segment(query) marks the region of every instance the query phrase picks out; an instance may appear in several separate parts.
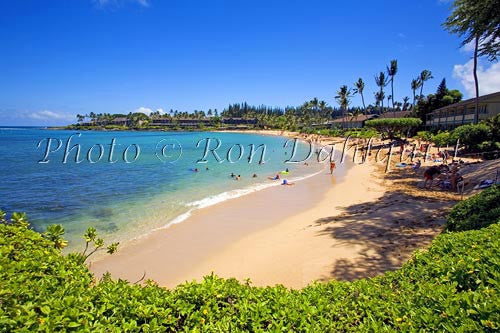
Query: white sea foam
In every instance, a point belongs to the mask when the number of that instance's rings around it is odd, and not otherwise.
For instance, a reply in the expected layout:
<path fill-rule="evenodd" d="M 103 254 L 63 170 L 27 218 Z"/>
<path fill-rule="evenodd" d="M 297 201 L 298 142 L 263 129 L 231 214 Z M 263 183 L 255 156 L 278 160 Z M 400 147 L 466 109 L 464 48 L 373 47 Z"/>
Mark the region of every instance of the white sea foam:
<path fill-rule="evenodd" d="M 162 226 L 153 229 L 146 233 L 132 239 L 137 240 L 149 235 L 150 234 L 155 231 L 167 229 L 176 224 L 182 223 L 190 217 L 195 210 L 212 206 L 222 202 L 260 191 L 267 188 L 281 185 L 281 181 L 267 181 L 269 182 L 256 184 L 245 188 L 232 190 L 209 196 L 205 198 L 185 204 L 186 206 L 191 208 L 188 211 L 181 214 L 170 220 Z M 314 173 L 287 179 L 291 182 L 298 182 L 317 175 L 324 171 L 324 168 Z"/>
<path fill-rule="evenodd" d="M 187 204 L 189 206 L 197 208 L 205 208 L 225 201 L 233 199 L 271 187 L 281 185 L 281 181 L 274 181 L 270 182 L 256 184 L 245 188 L 232 190 L 209 196 L 200 200 L 195 201 Z M 314 176 L 324 171 L 322 170 L 315 173 L 289 179 L 290 182 L 297 182 Z"/>

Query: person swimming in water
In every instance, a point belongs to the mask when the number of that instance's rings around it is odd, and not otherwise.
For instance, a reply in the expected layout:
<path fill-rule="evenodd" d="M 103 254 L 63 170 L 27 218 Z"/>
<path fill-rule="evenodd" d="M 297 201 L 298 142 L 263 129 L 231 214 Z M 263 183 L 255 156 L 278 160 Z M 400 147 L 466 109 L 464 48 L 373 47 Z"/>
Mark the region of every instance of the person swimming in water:
<path fill-rule="evenodd" d="M 254 173 L 252 177 L 255 178 L 257 178 L 257 174 Z"/>
<path fill-rule="evenodd" d="M 235 180 L 237 181 L 241 180 L 241 176 L 239 175 L 237 176 L 236 176 Z"/>
<path fill-rule="evenodd" d="M 279 180 L 280 178 L 280 174 L 278 173 L 277 172 L 276 176 L 272 177 L 268 177 L 268 179 L 273 180 Z"/>
<path fill-rule="evenodd" d="M 233 178 L 235 177 L 235 174 L 233 173 L 231 173 L 230 177 Z"/>

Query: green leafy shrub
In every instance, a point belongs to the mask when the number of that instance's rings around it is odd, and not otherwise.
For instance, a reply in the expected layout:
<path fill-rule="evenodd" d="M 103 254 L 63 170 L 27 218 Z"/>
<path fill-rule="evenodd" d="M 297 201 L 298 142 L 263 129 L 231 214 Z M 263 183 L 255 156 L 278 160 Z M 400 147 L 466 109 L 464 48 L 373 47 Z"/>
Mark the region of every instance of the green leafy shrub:
<path fill-rule="evenodd" d="M 422 124 L 421 120 L 417 118 L 384 118 L 382 119 L 375 119 L 366 121 L 366 126 L 370 127 L 380 132 L 383 136 L 388 138 L 393 139 L 397 136 L 401 136 L 406 135 L 409 130 L 416 128 Z"/>
<path fill-rule="evenodd" d="M 318 134 L 327 136 L 330 135 L 330 130 L 328 129 L 322 129 L 317 132 Z"/>
<path fill-rule="evenodd" d="M 426 141 L 431 141 L 432 137 L 432 133 L 428 131 L 418 131 L 416 137 Z"/>
<path fill-rule="evenodd" d="M 343 133 L 345 137 L 350 136 L 353 138 L 359 138 L 368 139 L 373 137 L 377 137 L 379 136 L 378 132 L 372 129 L 368 128 L 363 128 L 361 129 L 353 129 L 347 130 Z"/>
<path fill-rule="evenodd" d="M 431 141 L 431 142 L 435 144 L 436 146 L 441 147 L 452 144 L 454 144 L 453 140 L 452 140 L 450 132 L 446 131 L 442 131 L 444 132 L 440 132 L 432 136 Z"/>
<path fill-rule="evenodd" d="M 448 217 L 446 229 L 452 231 L 461 231 L 475 229 L 479 229 L 500 221 L 500 185 L 495 185 L 472 197 L 460 202 L 453 207 Z"/>
<path fill-rule="evenodd" d="M 106 276 L 96 284 L 90 272 L 72 255 L 62 256 L 52 241 L 27 228 L 22 218 L 20 223 L 0 224 L 0 331 L 11 332 L 44 331 L 48 332 L 71 331 L 116 332 L 124 331 L 141 332 L 189 331 L 200 332 L 266 331 L 281 332 L 295 331 L 308 332 L 358 331 L 367 332 L 392 331 L 433 331 L 494 332 L 500 328 L 500 224 L 479 230 L 444 234 L 437 237 L 427 251 L 419 251 L 400 269 L 374 278 L 348 282 L 315 283 L 301 290 L 290 290 L 282 286 L 260 288 L 241 283 L 234 279 L 222 279 L 212 275 L 199 282 L 186 283 L 171 290 L 160 288 L 150 281 L 144 286 L 113 280 Z"/>
<path fill-rule="evenodd" d="M 500 142 L 500 113 L 495 116 L 485 120 L 482 122 L 485 124 L 490 128 L 492 141 L 496 142 Z"/>
<path fill-rule="evenodd" d="M 486 141 L 491 140 L 492 133 L 490 127 L 484 123 L 474 124 L 464 125 L 460 126 L 453 130 L 451 137 L 451 140 L 455 142 L 459 139 L 461 144 L 466 146 L 470 150 L 479 150 L 479 145 Z"/>

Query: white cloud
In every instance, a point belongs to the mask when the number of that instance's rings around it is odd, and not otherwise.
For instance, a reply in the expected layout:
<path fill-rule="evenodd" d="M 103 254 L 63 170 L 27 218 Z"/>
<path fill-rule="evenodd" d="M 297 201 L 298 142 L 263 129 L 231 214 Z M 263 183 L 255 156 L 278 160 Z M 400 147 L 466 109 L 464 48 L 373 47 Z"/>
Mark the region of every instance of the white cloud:
<path fill-rule="evenodd" d="M 26 117 L 37 120 L 50 121 L 55 120 L 68 121 L 75 120 L 75 116 L 63 113 L 55 112 L 47 110 L 43 110 L 43 111 L 28 113 Z"/>
<path fill-rule="evenodd" d="M 474 41 L 471 41 L 460 48 L 461 51 L 465 53 L 473 52 L 475 48 L 475 44 Z"/>
<path fill-rule="evenodd" d="M 480 95 L 483 95 L 495 92 L 500 91 L 500 63 L 493 63 L 488 67 L 478 64 L 477 72 L 479 84 L 479 89 Z M 473 74 L 473 61 L 471 58 L 467 63 L 454 65 L 453 72 L 453 77 L 459 80 L 464 87 L 469 97 L 475 97 L 475 88 Z"/>
<path fill-rule="evenodd" d="M 137 113 L 143 113 L 147 115 L 151 114 L 154 111 L 150 108 L 144 107 L 140 107 L 136 109 L 132 112 Z"/>
<path fill-rule="evenodd" d="M 154 112 L 153 109 L 146 107 L 142 106 L 132 111 L 135 113 L 143 113 L 147 115 L 149 115 Z M 164 114 L 165 114 L 165 112 L 163 108 L 158 108 L 154 111 L 158 111 L 161 115 Z"/>
<path fill-rule="evenodd" d="M 398 34 L 399 39 L 400 38 L 406 38 L 407 37 L 404 33 L 400 32 Z"/>

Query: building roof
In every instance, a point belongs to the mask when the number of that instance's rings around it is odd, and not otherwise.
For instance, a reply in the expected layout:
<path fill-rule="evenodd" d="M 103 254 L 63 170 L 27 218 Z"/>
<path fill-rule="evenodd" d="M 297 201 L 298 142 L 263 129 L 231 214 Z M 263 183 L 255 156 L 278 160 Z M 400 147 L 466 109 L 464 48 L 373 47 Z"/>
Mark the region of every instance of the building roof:
<path fill-rule="evenodd" d="M 470 104 L 475 104 L 475 98 L 472 98 L 453 104 L 437 109 L 431 112 L 437 112 L 451 108 L 452 108 L 469 105 Z M 485 95 L 479 97 L 479 103 L 494 101 L 500 102 L 500 91 L 498 92 L 497 92 Z"/>
<path fill-rule="evenodd" d="M 119 122 L 126 122 L 128 119 L 125 117 L 118 117 L 113 119 L 112 120 L 112 121 Z"/>
<path fill-rule="evenodd" d="M 356 117 L 348 116 L 340 118 L 335 119 L 327 122 L 330 124 L 333 123 L 354 122 L 360 122 L 368 120 L 373 118 L 376 115 L 370 114 L 368 115 L 360 115 Z"/>

